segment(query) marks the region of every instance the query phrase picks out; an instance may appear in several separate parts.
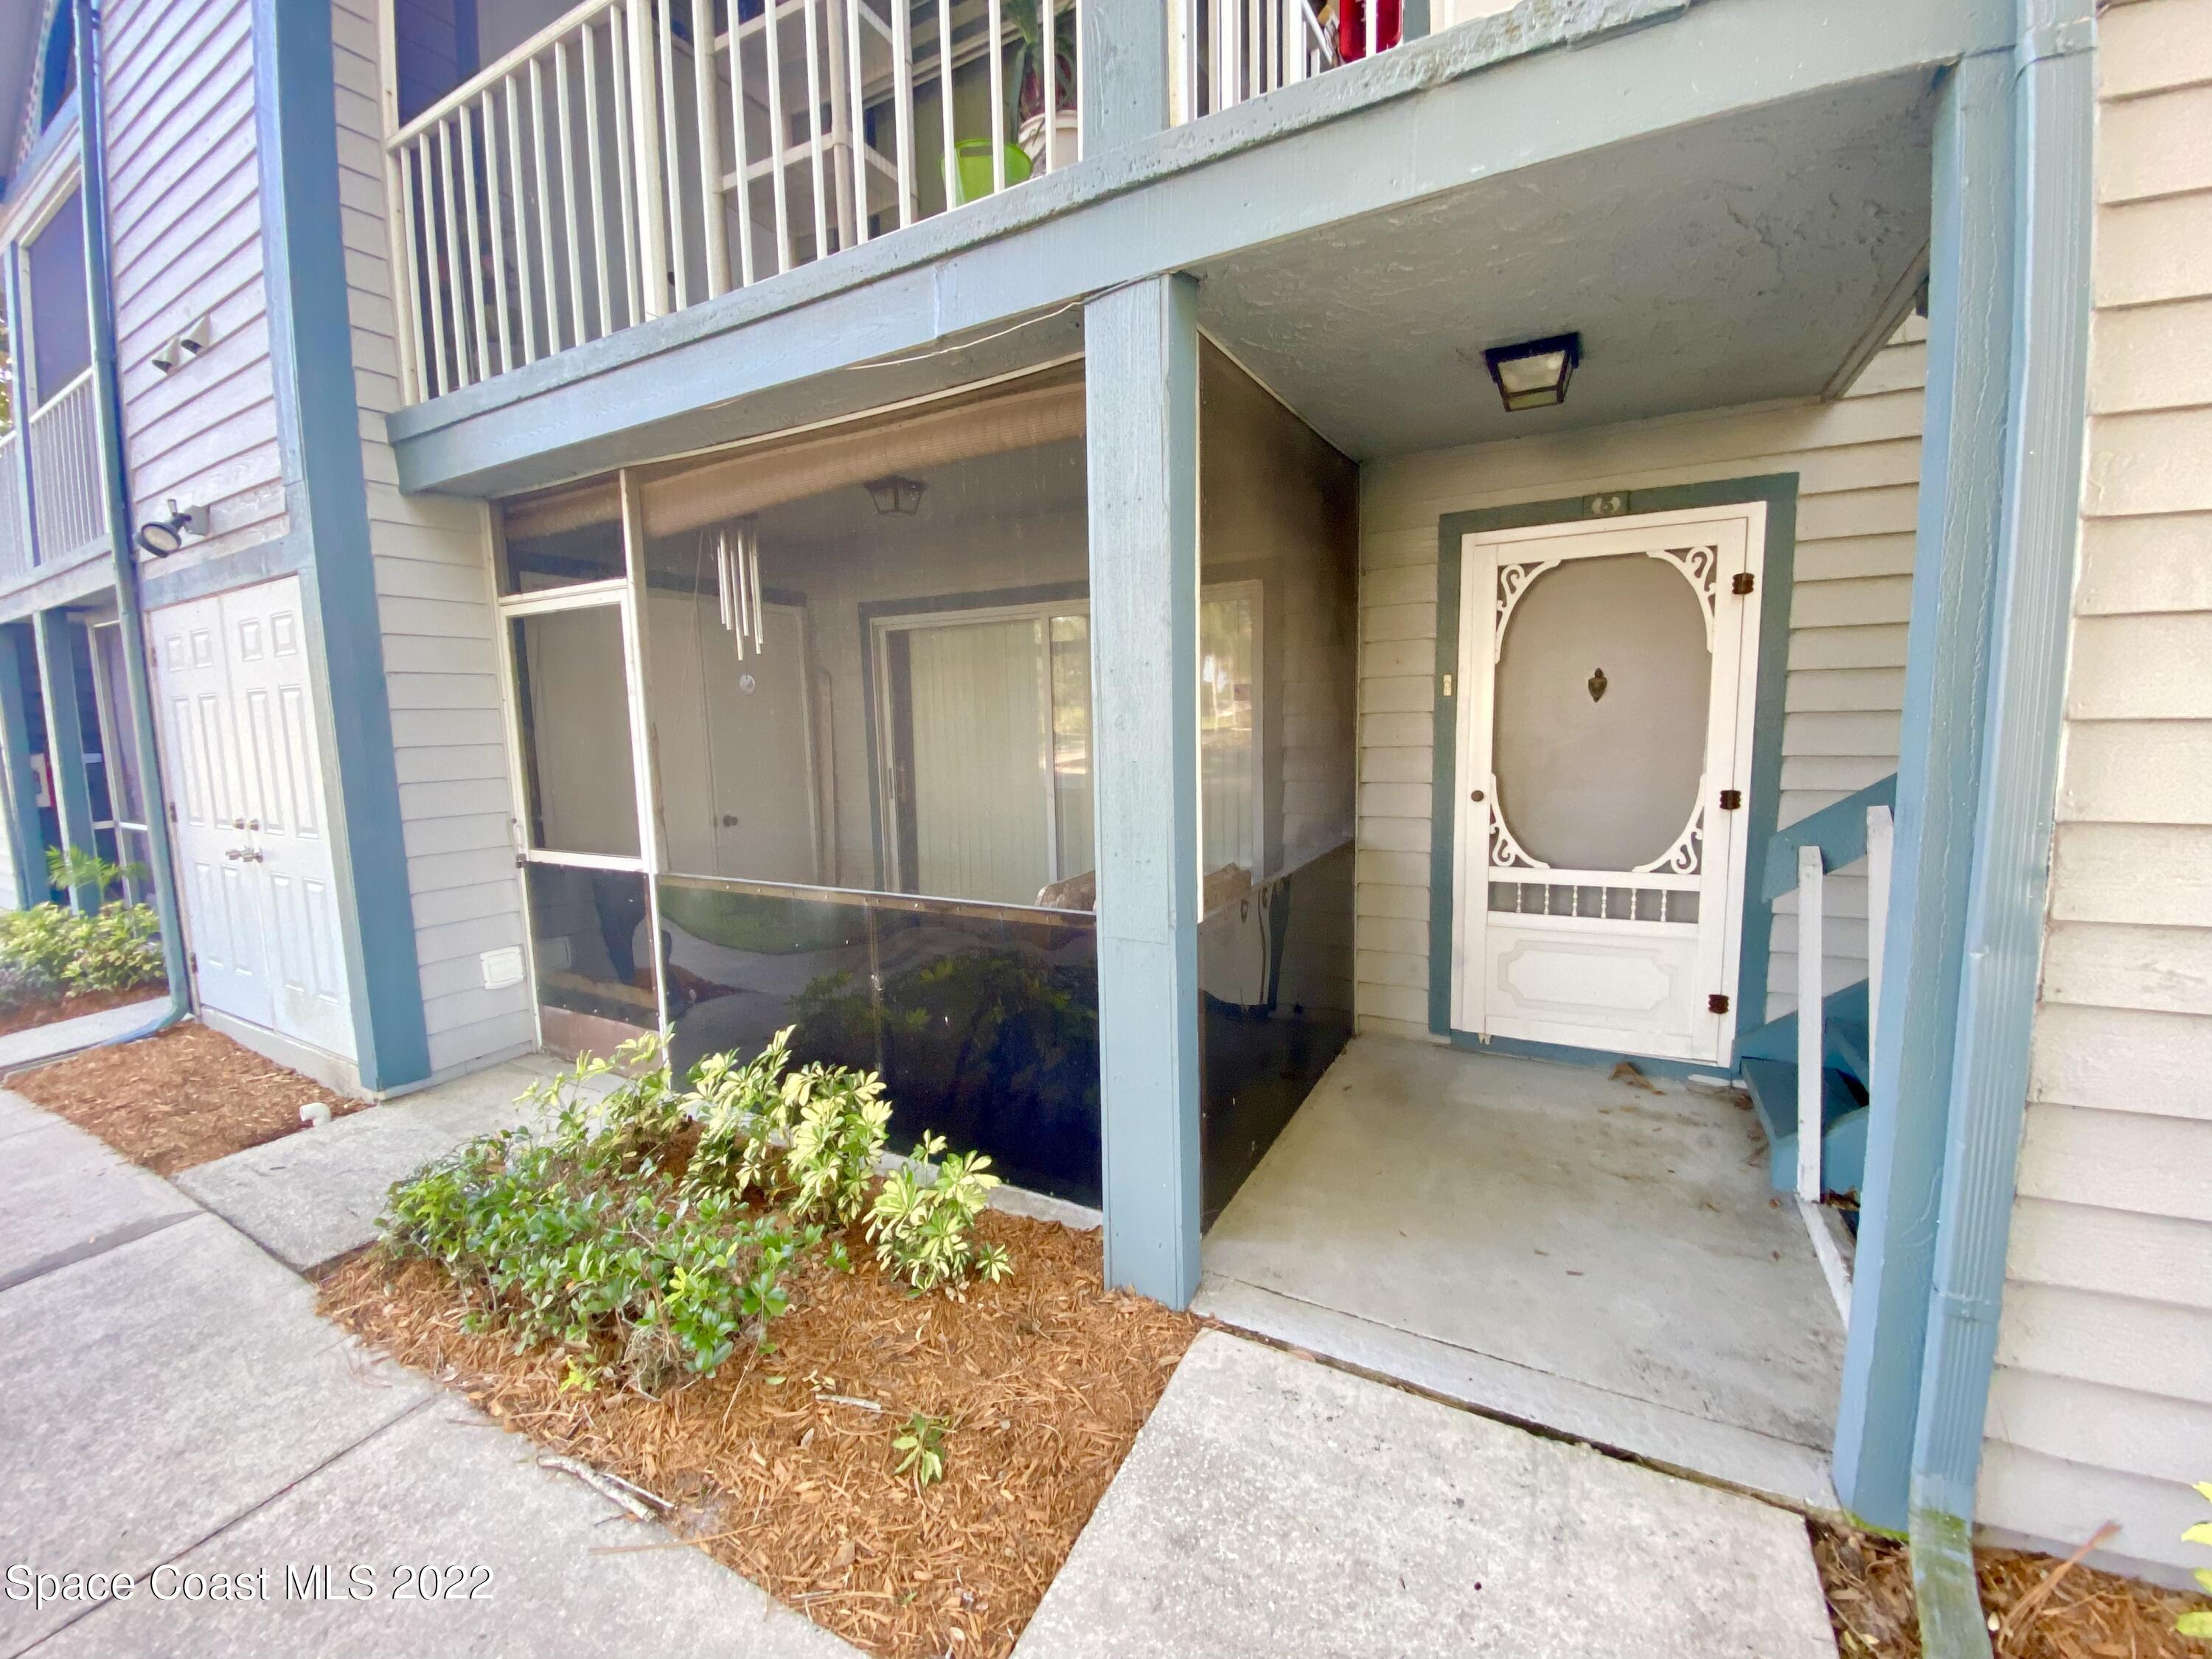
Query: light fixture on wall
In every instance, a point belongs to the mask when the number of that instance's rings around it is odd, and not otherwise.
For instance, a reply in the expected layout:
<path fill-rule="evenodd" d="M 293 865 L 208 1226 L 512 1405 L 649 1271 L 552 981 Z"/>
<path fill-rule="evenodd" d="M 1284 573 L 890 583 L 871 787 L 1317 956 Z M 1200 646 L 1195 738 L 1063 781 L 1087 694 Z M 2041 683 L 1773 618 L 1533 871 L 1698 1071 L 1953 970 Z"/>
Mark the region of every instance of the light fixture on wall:
<path fill-rule="evenodd" d="M 891 475 L 866 481 L 865 485 L 878 514 L 916 515 L 926 485 L 922 481 L 898 475 Z"/>
<path fill-rule="evenodd" d="M 167 501 L 168 518 L 143 523 L 134 537 L 138 548 L 151 556 L 165 557 L 181 550 L 185 536 L 204 537 L 209 533 L 207 509 L 198 507 L 180 508 L 173 497 Z"/>
<path fill-rule="evenodd" d="M 745 660 L 749 639 L 755 655 L 764 651 L 765 637 L 759 574 L 759 549 L 757 530 L 749 520 L 736 526 L 734 538 L 728 528 L 717 532 L 715 555 L 720 623 L 733 635 L 738 661 Z"/>
<path fill-rule="evenodd" d="M 1509 413 L 1563 404 L 1570 380 L 1582 356 L 1579 333 L 1567 333 L 1485 349 L 1484 359 Z"/>

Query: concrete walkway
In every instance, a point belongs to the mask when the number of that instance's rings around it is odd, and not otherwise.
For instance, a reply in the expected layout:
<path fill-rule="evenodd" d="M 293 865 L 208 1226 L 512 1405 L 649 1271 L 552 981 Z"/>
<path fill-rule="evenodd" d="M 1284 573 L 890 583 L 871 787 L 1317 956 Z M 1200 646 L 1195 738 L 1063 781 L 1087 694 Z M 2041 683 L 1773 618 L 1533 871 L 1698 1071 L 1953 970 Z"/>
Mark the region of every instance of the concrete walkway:
<path fill-rule="evenodd" d="M 1016 1649 L 1016 1659 L 1267 1659 L 1275 1656 L 1458 1656 L 1467 1659 L 1583 1659 L 1600 1653 L 1648 1659 L 1833 1659 L 1836 1652 L 1803 1521 L 1787 1511 L 1527 1432 L 1233 1336 L 1209 1331 L 1193 1346 Z"/>
<path fill-rule="evenodd" d="M 288 1265 L 308 1273 L 371 1242 L 391 1184 L 474 1136 L 530 1121 L 532 1112 L 516 1103 L 522 1091 L 556 1073 L 558 1062 L 541 1055 L 507 1063 L 334 1120 L 323 1128 L 292 1134 L 178 1174 L 174 1184 Z"/>
<path fill-rule="evenodd" d="M 775 1659 L 850 1659 L 854 1650 L 691 1548 L 599 1554 L 599 1549 L 664 1539 L 568 1476 L 538 1468 L 530 1443 L 498 1429 L 434 1384 L 374 1358 L 314 1316 L 311 1286 L 224 1221 L 72 1127 L 0 1092 L 0 1564 L 41 1573 L 130 1573 L 138 1583 L 130 1599 L 0 1600 L 0 1656 L 386 1654 L 735 1655 Z M 457 1568 L 451 1598 L 405 1598 L 399 1573 L 427 1565 Z M 254 1601 L 210 1599 L 216 1583 L 251 1588 Z"/>
<path fill-rule="evenodd" d="M 121 1037 L 151 1024 L 168 1006 L 166 994 L 144 1000 L 0 1035 L 0 1073 Z"/>

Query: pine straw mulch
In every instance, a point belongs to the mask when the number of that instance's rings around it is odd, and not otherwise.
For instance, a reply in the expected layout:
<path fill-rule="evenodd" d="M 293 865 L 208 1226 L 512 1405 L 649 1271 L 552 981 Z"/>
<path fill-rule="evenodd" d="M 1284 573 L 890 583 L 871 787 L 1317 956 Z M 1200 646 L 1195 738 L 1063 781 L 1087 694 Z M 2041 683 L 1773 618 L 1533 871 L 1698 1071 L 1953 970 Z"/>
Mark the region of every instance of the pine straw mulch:
<path fill-rule="evenodd" d="M 32 997 L 0 1006 L 0 1036 L 153 1000 L 166 998 L 167 985 L 160 981 L 122 990 L 100 990 Z"/>
<path fill-rule="evenodd" d="M 256 1054 L 197 1021 L 189 1021 L 136 1042 L 95 1048 L 9 1077 L 9 1088 L 96 1135 L 123 1155 L 165 1176 L 301 1130 L 300 1107 L 313 1101 L 328 1103 L 337 1116 L 361 1108 L 357 1103 Z"/>
<path fill-rule="evenodd" d="M 1991 1639 L 1996 1659 L 2204 1659 L 2205 1645 L 2172 1629 L 2181 1613 L 2209 1606 L 2206 1598 L 2124 1578 L 2078 1563 L 2014 1550 L 1978 1549 L 1976 1555 L 1983 1606 L 1999 1622 Z M 1841 1659 L 1922 1659 L 1908 1553 L 1902 1543 L 1816 1523 L 1812 1526 L 1814 1553 L 1826 1589 Z"/>
<path fill-rule="evenodd" d="M 1198 1329 L 1196 1321 L 1134 1295 L 1103 1290 L 1100 1237 L 992 1210 L 978 1219 L 978 1232 L 1012 1252 L 1011 1280 L 969 1287 L 963 1302 L 936 1293 L 916 1297 L 878 1270 L 857 1230 L 848 1240 L 855 1267 L 843 1274 L 812 1261 L 791 1279 L 792 1309 L 771 1326 L 772 1355 L 750 1355 L 658 1400 L 606 1385 L 592 1395 L 561 1390 L 565 1361 L 546 1349 L 515 1354 L 510 1337 L 461 1331 L 465 1304 L 441 1267 L 369 1253 L 334 1270 L 321 1284 L 321 1312 L 405 1364 L 458 1388 L 498 1421 L 668 1502 L 672 1528 L 829 1630 L 884 1659 L 1001 1659 L 1012 1647 Z M 949 1419 L 944 1479 L 921 1492 L 895 1474 L 892 1441 L 916 1410 Z"/>

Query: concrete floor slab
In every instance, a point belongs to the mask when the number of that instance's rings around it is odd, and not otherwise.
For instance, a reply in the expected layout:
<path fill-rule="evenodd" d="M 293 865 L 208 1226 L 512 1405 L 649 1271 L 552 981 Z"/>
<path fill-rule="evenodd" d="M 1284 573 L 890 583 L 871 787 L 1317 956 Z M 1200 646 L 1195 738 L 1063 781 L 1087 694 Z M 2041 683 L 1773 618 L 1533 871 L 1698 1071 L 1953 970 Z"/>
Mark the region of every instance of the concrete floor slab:
<path fill-rule="evenodd" d="M 145 1592 L 90 1612 L 38 1651 L 44 1656 L 370 1654 L 439 1659 L 459 1654 L 542 1654 L 571 1659 L 630 1659 L 630 1656 L 744 1656 L 745 1659 L 854 1659 L 855 1650 L 693 1548 L 615 1549 L 667 1540 L 660 1528 L 638 1525 L 572 1477 L 537 1468 L 535 1447 L 477 1419 L 459 1401 L 441 1398 L 410 1413 L 184 1555 L 176 1565 L 185 1572 L 251 1574 L 269 1588 L 270 1601 L 156 1601 Z M 455 1596 L 427 1601 L 400 1594 L 421 1581 L 397 1577 L 427 1564 L 440 1569 L 433 1582 Z M 306 1571 L 319 1563 L 331 1570 L 328 1596 L 306 1594 Z M 350 1600 L 347 1569 L 365 1566 L 374 1595 Z"/>
<path fill-rule="evenodd" d="M 20 1275 L 60 1254 L 79 1251 L 106 1236 L 193 1212 L 194 1206 L 163 1180 L 131 1164 L 88 1134 L 15 1096 L 0 1092 L 0 1165 L 7 1170 L 6 1201 L 0 1204 L 0 1283 Z"/>
<path fill-rule="evenodd" d="M 338 1119 L 322 1128 L 293 1134 L 180 1173 L 174 1184 L 294 1267 L 307 1272 L 372 1241 L 389 1186 L 470 1138 L 530 1119 L 516 1097 L 544 1074 L 527 1063 L 507 1063 Z"/>
<path fill-rule="evenodd" d="M 1835 1650 L 1803 1522 L 1783 1510 L 1486 1419 L 1251 1342 L 1207 1332 L 1192 1347 L 1016 1649 L 1017 1659 L 1243 1659 L 1244 1656 L 1492 1655 L 1496 1659 L 1584 1659 L 1589 1654 L 1636 1654 L 1639 1659 L 1833 1659 Z"/>
<path fill-rule="evenodd" d="M 1589 1069 L 1363 1036 L 1340 1056 L 1206 1238 L 1204 1310 L 1358 1364 L 1407 1375 L 1414 1367 L 1376 1354 L 1432 1344 L 1420 1381 L 1481 1407 L 1802 1501 L 1823 1501 L 1748 1455 L 1710 1468 L 1698 1447 L 1766 1448 L 1796 1470 L 1828 1449 L 1838 1395 L 1844 1334 L 1801 1221 L 1770 1192 L 1749 1115 L 1727 1100 L 1662 1081 L 1656 1092 Z"/>
<path fill-rule="evenodd" d="M 162 995 L 0 1036 L 0 1073 L 125 1036 L 152 1024 L 167 1006 L 167 996 Z"/>
<path fill-rule="evenodd" d="M 213 1217 L 200 1215 L 0 1291 L 0 1560 L 91 1570 L 143 1571 L 184 1553 L 434 1394 L 432 1385 L 368 1354 L 313 1315 L 313 1289 Z M 11 1653 L 64 1622 L 67 1610 L 0 1600 L 0 1652 Z"/>

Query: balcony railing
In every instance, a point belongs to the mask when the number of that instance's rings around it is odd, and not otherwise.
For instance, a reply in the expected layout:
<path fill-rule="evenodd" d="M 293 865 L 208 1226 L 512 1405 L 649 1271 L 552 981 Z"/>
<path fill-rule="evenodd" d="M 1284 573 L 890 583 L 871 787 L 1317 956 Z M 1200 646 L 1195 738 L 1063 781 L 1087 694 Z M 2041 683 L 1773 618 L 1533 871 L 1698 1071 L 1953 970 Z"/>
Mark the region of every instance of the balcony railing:
<path fill-rule="evenodd" d="M 471 385 L 592 339 L 832 255 L 1076 159 L 1082 0 L 589 0 L 402 126 L 387 145 L 402 314 L 403 374 L 417 401 Z M 943 96 L 948 67 L 960 96 Z"/>
<path fill-rule="evenodd" d="M 20 477 L 19 434 L 12 431 L 0 436 L 0 581 L 27 575 L 33 563 Z"/>
<path fill-rule="evenodd" d="M 88 368 L 40 407 L 27 423 L 37 559 L 40 565 L 59 562 L 98 546 L 105 540 L 105 472 L 100 451 L 94 374 Z"/>
<path fill-rule="evenodd" d="M 1340 60 L 1339 44 L 1322 25 L 1307 0 L 1170 0 L 1171 109 L 1178 123 L 1221 111 L 1335 67 Z M 1385 44 L 1377 29 L 1378 5 L 1370 4 L 1364 9 L 1364 54 L 1372 54 Z"/>

